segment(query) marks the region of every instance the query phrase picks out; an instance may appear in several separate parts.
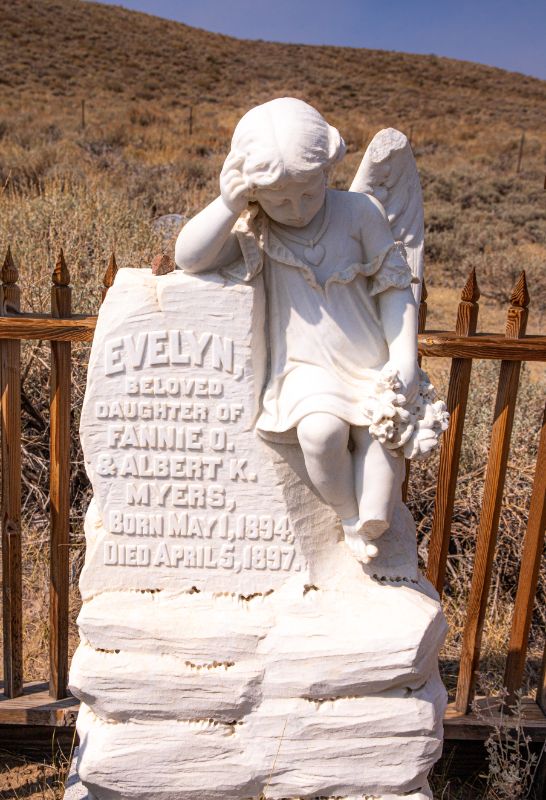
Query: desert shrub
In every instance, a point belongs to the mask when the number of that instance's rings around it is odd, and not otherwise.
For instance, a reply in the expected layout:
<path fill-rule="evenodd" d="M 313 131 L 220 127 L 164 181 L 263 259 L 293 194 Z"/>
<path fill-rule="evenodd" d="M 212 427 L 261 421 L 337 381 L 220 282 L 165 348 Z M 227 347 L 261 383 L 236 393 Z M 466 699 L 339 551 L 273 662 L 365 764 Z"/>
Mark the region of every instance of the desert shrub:
<path fill-rule="evenodd" d="M 139 125 L 143 127 L 146 127 L 152 124 L 160 121 L 160 115 L 148 106 L 143 105 L 132 108 L 129 115 L 130 122 L 134 125 Z"/>
<path fill-rule="evenodd" d="M 57 178 L 45 183 L 40 192 L 32 194 L 25 191 L 10 192 L 9 202 L 0 203 L 0 241 L 10 242 L 20 269 L 20 284 L 26 288 L 23 294 L 25 304 L 33 311 L 46 310 L 49 302 L 49 280 L 60 246 L 64 248 L 73 283 L 73 308 L 75 312 L 94 312 L 97 307 L 97 299 L 109 253 L 115 249 L 120 266 L 138 266 L 148 263 L 159 248 L 159 242 L 150 225 L 150 218 L 143 206 L 131 200 L 122 188 L 115 189 L 99 180 L 88 182 L 72 179 Z"/>
<path fill-rule="evenodd" d="M 17 145 L 13 144 L 5 147 L 0 155 L 0 183 L 4 188 L 33 191 L 43 188 L 44 180 L 55 171 L 57 163 L 57 147 L 53 144 L 42 144 L 34 147 L 30 153 Z"/>
<path fill-rule="evenodd" d="M 7 134 L 10 129 L 10 125 L 7 119 L 0 119 L 0 140 L 4 138 Z"/>

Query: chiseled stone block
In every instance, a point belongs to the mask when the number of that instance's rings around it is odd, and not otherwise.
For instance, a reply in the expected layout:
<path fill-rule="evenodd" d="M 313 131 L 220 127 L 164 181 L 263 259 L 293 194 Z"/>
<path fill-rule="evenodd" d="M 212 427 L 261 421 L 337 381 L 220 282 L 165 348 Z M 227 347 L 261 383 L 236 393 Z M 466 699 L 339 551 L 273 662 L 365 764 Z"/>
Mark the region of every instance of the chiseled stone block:
<path fill-rule="evenodd" d="M 101 309 L 91 355 L 81 426 L 85 463 L 95 492 L 85 523 L 87 552 L 80 585 L 84 601 L 79 620 L 81 641 L 71 667 L 70 688 L 81 699 L 79 773 L 95 800 L 239 800 L 264 795 L 272 800 L 323 797 L 431 798 L 425 777 L 441 750 L 441 728 L 446 696 L 437 672 L 437 655 L 445 634 L 445 622 L 433 590 L 417 573 L 414 523 L 403 505 L 397 508 L 391 534 L 373 565 L 363 566 L 349 553 L 334 513 L 320 501 L 308 478 L 297 445 L 264 443 L 254 431 L 266 361 L 263 288 L 259 279 L 250 286 L 210 275 L 200 279 L 179 272 L 157 277 L 148 270 L 121 270 Z"/>
<path fill-rule="evenodd" d="M 86 468 L 91 479 L 97 511 L 88 527 L 98 526 L 88 536 L 90 547 L 80 585 L 84 599 L 105 590 L 152 589 L 206 589 L 247 593 L 277 587 L 293 574 L 305 571 L 306 565 L 289 525 L 286 506 L 274 467 L 264 454 L 265 447 L 252 428 L 258 409 L 265 365 L 264 302 L 260 283 L 256 287 L 225 281 L 214 274 L 197 279 L 180 272 L 158 277 L 143 269 L 121 269 L 101 308 L 91 354 L 80 428 Z"/>

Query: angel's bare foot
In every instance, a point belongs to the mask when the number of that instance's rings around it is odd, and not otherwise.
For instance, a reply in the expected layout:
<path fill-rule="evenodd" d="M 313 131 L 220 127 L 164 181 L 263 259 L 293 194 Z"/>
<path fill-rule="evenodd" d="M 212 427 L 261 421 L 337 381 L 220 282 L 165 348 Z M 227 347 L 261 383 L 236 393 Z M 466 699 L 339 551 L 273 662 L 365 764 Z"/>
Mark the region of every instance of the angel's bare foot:
<path fill-rule="evenodd" d="M 345 541 L 355 558 L 363 564 L 367 564 L 378 555 L 379 550 L 375 544 L 370 543 L 368 536 L 364 532 L 362 526 L 357 516 L 349 520 L 342 520 Z"/>

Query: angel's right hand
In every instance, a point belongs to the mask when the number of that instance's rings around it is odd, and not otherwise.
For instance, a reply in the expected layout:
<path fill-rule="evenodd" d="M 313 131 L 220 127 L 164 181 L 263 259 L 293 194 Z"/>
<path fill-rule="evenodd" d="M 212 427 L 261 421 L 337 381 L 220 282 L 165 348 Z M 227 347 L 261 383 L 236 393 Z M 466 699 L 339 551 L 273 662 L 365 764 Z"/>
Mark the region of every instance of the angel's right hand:
<path fill-rule="evenodd" d="M 248 206 L 250 190 L 242 173 L 241 168 L 244 162 L 244 155 L 232 151 L 227 157 L 223 166 L 220 177 L 220 189 L 222 198 L 225 204 L 233 213 L 239 214 Z"/>

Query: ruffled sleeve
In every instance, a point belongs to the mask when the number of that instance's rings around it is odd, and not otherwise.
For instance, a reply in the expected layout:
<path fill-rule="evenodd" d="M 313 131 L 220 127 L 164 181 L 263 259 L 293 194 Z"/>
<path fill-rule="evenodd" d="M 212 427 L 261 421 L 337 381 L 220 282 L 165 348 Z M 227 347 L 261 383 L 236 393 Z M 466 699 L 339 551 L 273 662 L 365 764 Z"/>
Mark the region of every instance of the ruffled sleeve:
<path fill-rule="evenodd" d="M 264 259 L 264 241 L 266 234 L 266 227 L 259 207 L 244 210 L 233 228 L 240 246 L 244 262 L 238 261 L 223 270 L 224 273 L 244 282 L 249 282 L 262 271 Z"/>
<path fill-rule="evenodd" d="M 413 276 L 410 268 L 407 262 L 404 245 L 400 242 L 395 242 L 391 247 L 386 250 L 382 257 L 378 260 L 380 265 L 376 272 L 370 277 L 370 295 L 374 296 L 392 287 L 402 289 L 409 287 L 413 283 L 419 283 L 419 279 Z"/>

